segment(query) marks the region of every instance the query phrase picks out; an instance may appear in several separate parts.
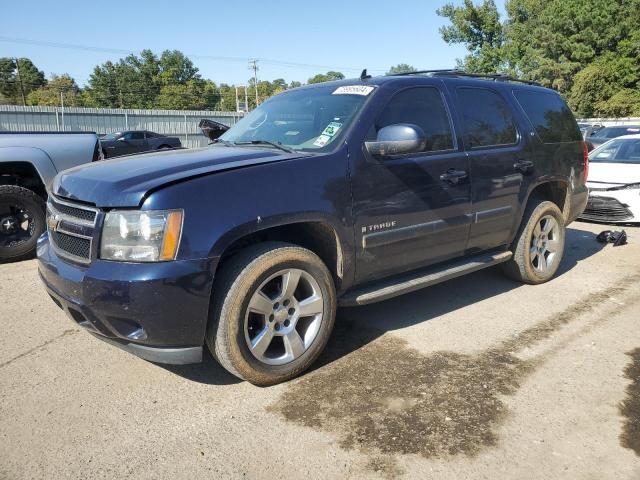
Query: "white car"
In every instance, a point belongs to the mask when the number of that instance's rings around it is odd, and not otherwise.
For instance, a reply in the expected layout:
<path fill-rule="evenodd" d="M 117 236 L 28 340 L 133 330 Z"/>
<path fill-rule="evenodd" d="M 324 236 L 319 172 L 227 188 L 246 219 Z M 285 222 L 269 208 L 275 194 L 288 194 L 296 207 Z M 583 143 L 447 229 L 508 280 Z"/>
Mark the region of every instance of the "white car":
<path fill-rule="evenodd" d="M 619 137 L 611 140 L 598 147 L 589 154 L 589 173 L 587 185 L 589 189 L 589 200 L 581 219 L 610 223 L 629 223 L 640 222 L 640 134 Z"/>

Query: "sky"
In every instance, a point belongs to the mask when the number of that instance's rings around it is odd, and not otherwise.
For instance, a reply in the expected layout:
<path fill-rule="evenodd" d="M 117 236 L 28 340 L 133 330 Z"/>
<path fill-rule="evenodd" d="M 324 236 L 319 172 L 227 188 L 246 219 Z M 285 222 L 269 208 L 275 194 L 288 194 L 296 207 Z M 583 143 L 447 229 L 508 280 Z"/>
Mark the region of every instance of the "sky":
<path fill-rule="evenodd" d="M 383 74 L 392 64 L 407 63 L 419 69 L 453 68 L 456 59 L 465 56 L 465 47 L 446 45 L 437 29 L 446 22 L 434 12 L 447 0 L 362 1 L 316 2 L 272 0 L 236 2 L 123 1 L 91 2 L 77 0 L 41 1 L 0 0 L 0 57 L 28 57 L 47 75 L 68 73 L 82 86 L 86 84 L 94 67 L 109 60 L 115 61 L 130 52 L 136 53 L 147 47 L 158 54 L 165 49 L 177 49 L 188 55 L 204 77 L 217 83 L 244 84 L 251 75 L 247 59 L 258 58 L 258 80 L 280 79 L 304 81 L 317 73 L 333 70 L 342 71 L 348 78 L 357 76 L 364 67 L 372 74 Z"/>

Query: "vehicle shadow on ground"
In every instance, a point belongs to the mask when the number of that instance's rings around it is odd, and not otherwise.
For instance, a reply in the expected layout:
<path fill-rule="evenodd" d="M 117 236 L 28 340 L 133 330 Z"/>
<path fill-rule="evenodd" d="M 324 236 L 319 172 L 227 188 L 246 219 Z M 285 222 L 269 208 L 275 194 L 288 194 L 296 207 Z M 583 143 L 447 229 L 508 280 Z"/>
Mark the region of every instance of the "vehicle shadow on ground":
<path fill-rule="evenodd" d="M 366 306 L 339 309 L 335 328 L 327 347 L 310 371 L 320 368 L 370 343 L 388 331 L 403 328 L 430 320 L 478 302 L 520 287 L 522 285 L 505 277 L 497 267 L 468 275 L 431 287 L 386 301 Z M 158 366 L 184 378 L 199 383 L 214 385 L 230 385 L 241 381 L 227 372 L 215 361 L 205 347 L 205 357 L 203 363 L 183 366 L 163 365 Z M 565 254 L 557 275 L 563 275 L 572 269 L 581 261 L 592 256 L 605 246 L 597 242 L 593 233 L 569 228 L 567 230 Z"/>
<path fill-rule="evenodd" d="M 321 368 L 367 345 L 388 331 L 400 329 L 421 323 L 455 311 L 489 298 L 521 287 L 523 285 L 504 276 L 498 267 L 493 267 L 379 303 L 358 307 L 342 308 L 338 310 L 334 332 L 325 351 L 310 371 Z M 596 242 L 595 233 L 567 228 L 565 250 L 561 265 L 556 275 L 561 276 L 573 269 L 578 263 L 596 254 L 607 245 Z"/>
<path fill-rule="evenodd" d="M 199 383 L 213 385 L 229 385 L 239 383 L 242 381 L 229 373 L 216 362 L 205 345 L 203 355 L 203 359 L 202 363 L 186 365 L 178 365 L 156 364 L 155 365 L 184 378 Z"/>

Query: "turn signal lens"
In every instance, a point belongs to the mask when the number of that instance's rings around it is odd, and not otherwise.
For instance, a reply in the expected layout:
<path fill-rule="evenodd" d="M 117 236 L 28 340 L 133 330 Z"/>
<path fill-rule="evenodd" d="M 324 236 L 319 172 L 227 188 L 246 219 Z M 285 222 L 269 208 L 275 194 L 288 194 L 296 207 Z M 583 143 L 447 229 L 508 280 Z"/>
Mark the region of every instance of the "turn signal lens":
<path fill-rule="evenodd" d="M 175 259 L 180 239 L 182 224 L 182 211 L 170 211 L 167 217 L 167 220 L 164 239 L 160 256 L 160 260 L 173 260 Z"/>

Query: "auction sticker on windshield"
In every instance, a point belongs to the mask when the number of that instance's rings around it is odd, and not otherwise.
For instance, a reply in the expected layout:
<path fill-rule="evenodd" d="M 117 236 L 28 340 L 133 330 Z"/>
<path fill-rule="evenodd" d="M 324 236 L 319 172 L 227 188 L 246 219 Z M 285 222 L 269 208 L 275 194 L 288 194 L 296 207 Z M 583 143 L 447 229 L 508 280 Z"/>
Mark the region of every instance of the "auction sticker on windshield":
<path fill-rule="evenodd" d="M 342 125 L 342 123 L 336 122 L 332 122 L 327 125 L 327 126 L 322 133 L 322 135 L 325 135 L 331 137 L 335 136 L 338 132 Z"/>
<path fill-rule="evenodd" d="M 314 146 L 323 147 L 328 143 L 331 138 L 332 137 L 322 134 L 324 135 L 321 135 L 315 140 L 313 144 Z"/>
<path fill-rule="evenodd" d="M 369 95 L 374 88 L 373 86 L 359 85 L 354 85 L 352 86 L 342 86 L 337 88 L 332 94 L 336 95 L 340 94 L 344 94 L 359 95 L 365 96 Z"/>

